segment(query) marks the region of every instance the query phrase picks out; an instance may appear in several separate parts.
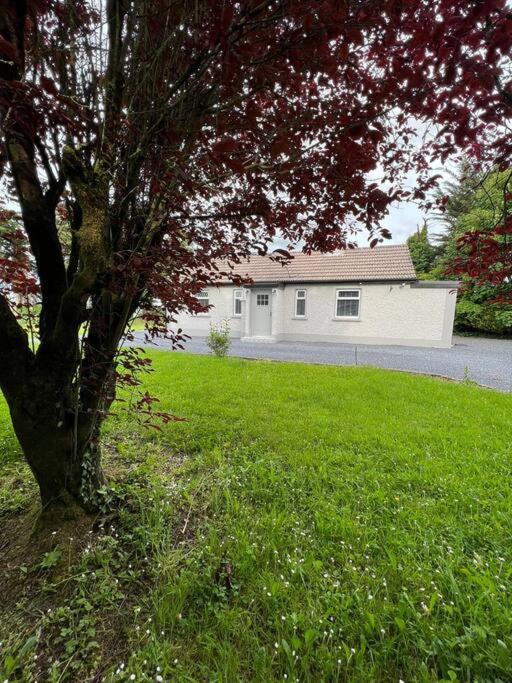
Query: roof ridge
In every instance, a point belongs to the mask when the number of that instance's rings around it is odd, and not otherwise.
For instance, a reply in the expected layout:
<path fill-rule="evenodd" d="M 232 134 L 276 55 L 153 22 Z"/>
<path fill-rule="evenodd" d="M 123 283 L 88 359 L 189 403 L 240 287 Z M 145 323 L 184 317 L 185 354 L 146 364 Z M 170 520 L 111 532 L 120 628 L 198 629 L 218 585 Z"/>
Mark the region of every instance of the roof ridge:
<path fill-rule="evenodd" d="M 328 251 L 324 252 L 317 250 L 310 253 L 297 250 L 287 250 L 292 255 L 302 255 L 306 256 L 317 255 L 327 256 L 334 255 L 339 255 L 345 253 L 356 253 L 363 250 L 375 252 L 376 250 L 389 249 L 394 249 L 403 248 L 409 250 L 408 244 L 402 243 L 404 244 L 387 244 L 377 245 L 373 247 L 367 246 L 357 246 L 353 248 L 338 249 L 333 251 Z M 270 252 L 264 255 L 260 254 L 252 254 L 249 256 L 260 256 L 264 258 L 271 256 L 274 252 Z"/>

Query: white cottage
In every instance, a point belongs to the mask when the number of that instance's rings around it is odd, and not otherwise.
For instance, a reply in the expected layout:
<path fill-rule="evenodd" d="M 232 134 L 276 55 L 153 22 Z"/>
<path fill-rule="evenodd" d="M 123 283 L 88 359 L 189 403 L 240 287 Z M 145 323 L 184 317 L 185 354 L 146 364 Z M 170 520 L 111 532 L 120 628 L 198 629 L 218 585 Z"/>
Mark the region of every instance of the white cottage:
<path fill-rule="evenodd" d="M 207 336 L 211 322 L 228 319 L 232 336 L 244 340 L 273 342 L 280 341 L 300 341 L 444 347 L 451 347 L 456 297 L 457 281 L 418 281 L 407 245 L 350 249 L 330 254 L 314 253 L 310 255 L 296 252 L 293 259 L 286 267 L 263 256 L 254 256 L 236 267 L 236 273 L 247 278 L 248 284 L 242 288 L 224 280 L 214 283 L 197 296 L 201 302 L 212 307 L 207 314 L 181 315 L 177 323 L 191 336 Z"/>

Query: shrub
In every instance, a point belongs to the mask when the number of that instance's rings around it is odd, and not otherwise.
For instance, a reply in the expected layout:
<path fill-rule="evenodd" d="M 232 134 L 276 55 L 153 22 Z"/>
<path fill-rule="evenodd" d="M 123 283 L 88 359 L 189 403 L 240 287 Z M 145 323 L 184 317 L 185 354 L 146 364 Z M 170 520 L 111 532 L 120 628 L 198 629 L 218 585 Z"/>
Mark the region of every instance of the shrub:
<path fill-rule="evenodd" d="M 224 319 L 219 324 L 210 323 L 210 331 L 207 340 L 207 345 L 215 356 L 220 357 L 225 357 L 229 351 L 230 345 L 230 330 L 228 322 Z"/>
<path fill-rule="evenodd" d="M 512 307 L 502 307 L 485 302 L 480 303 L 463 296 L 457 303 L 455 323 L 457 329 L 462 330 L 473 330 L 481 332 L 503 335 L 508 335 L 512 334 Z"/>

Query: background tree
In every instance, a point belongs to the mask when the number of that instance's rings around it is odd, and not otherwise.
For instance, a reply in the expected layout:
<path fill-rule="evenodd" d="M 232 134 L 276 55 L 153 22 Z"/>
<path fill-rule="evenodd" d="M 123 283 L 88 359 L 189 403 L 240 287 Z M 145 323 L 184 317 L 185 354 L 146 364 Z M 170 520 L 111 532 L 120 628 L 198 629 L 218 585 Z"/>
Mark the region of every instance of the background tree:
<path fill-rule="evenodd" d="M 512 195 L 510 191 L 511 170 L 500 172 L 496 170 L 483 179 L 473 193 L 471 206 L 459 216 L 453 238 L 454 243 L 452 249 L 456 255 L 448 265 L 449 269 L 463 279 L 464 286 L 457 308 L 457 323 L 462 328 L 494 333 L 512 335 L 512 225 L 510 217 L 512 206 Z"/>
<path fill-rule="evenodd" d="M 509 152 L 508 139 L 498 126 L 508 114 L 510 85 L 505 71 L 512 38 L 512 21 L 503 0 L 416 0 L 406 3 L 396 0 L 260 0 L 212 2 L 208 0 L 0 0 L 0 118 L 3 143 L 0 169 L 19 211 L 32 256 L 22 263 L 11 257 L 4 260 L 0 298 L 0 382 L 21 447 L 38 482 L 44 506 L 56 501 L 96 508 L 103 479 L 98 441 L 99 429 L 113 399 L 116 381 L 126 375 L 118 361 L 121 341 L 136 310 L 160 301 L 160 319 L 151 318 L 151 333 L 165 332 L 179 309 L 200 310 L 195 295 L 214 274 L 254 251 L 264 253 L 278 232 L 291 244 L 303 239 L 304 250 L 345 248 L 358 226 L 367 228 L 372 245 L 389 234 L 377 229 L 391 202 L 404 197 L 402 181 L 413 166 L 421 175 L 413 197 L 421 199 L 434 184 L 428 168 L 457 150 L 477 150 L 482 160 L 502 164 Z M 40 295 L 37 350 L 32 350 L 11 306 L 17 280 L 31 278 L 33 263 Z M 410 144 L 417 118 L 438 126 L 419 151 Z M 382 187 L 367 177 L 378 165 L 383 170 Z"/>
<path fill-rule="evenodd" d="M 437 254 L 436 248 L 430 241 L 428 232 L 427 223 L 425 222 L 421 229 L 418 227 L 416 232 L 409 236 L 406 241 L 417 274 L 420 279 L 429 273 L 433 267 Z"/>
<path fill-rule="evenodd" d="M 435 236 L 438 255 L 427 276 L 437 279 L 453 278 L 455 273 L 464 281 L 458 297 L 455 322 L 457 329 L 500 334 L 512 334 L 512 308 L 504 296 L 507 283 L 502 281 L 498 289 L 494 273 L 492 277 L 488 271 L 490 264 L 480 272 L 474 259 L 489 241 L 495 242 L 494 259 L 503 260 L 506 256 L 505 251 L 511 246 L 503 238 L 495 235 L 495 231 L 510 211 L 510 200 L 507 189 L 510 177 L 510 171 L 482 173 L 465 160 L 453 175 L 453 179 L 444 184 L 437 194 L 439 200 L 443 200 L 444 209 L 439 216 L 445 231 Z M 484 262 L 479 258 L 479 263 L 484 267 Z M 475 253 L 469 258 L 475 247 Z"/>

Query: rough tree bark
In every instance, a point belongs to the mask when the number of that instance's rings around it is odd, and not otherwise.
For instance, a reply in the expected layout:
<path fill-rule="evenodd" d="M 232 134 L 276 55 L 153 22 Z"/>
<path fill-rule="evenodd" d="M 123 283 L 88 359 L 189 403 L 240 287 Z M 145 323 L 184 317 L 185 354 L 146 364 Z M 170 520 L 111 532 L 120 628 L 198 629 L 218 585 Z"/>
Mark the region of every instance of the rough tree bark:
<path fill-rule="evenodd" d="M 23 79 L 25 67 L 25 33 L 27 29 L 27 3 L 9 3 L 9 11 L 0 15 L 0 38 L 16 48 L 16 60 L 0 60 L 0 80 L 14 84 L 11 106 L 0 110 L 5 148 L 21 211 L 21 216 L 35 262 L 41 289 L 41 308 L 39 324 L 39 345 L 35 353 L 30 349 L 27 336 L 14 315 L 6 297 L 0 293 L 0 388 L 7 401 L 15 433 L 40 489 L 43 506 L 76 503 L 89 512 L 99 506 L 98 491 L 104 482 L 99 443 L 100 428 L 113 398 L 116 353 L 127 323 L 139 301 L 133 289 L 126 293 L 126 283 L 117 281 L 118 297 L 107 287 L 114 235 L 109 194 L 109 132 L 113 131 L 120 106 L 120 34 L 124 5 L 116 0 L 108 0 L 108 18 L 111 50 L 107 70 L 106 132 L 94 166 L 85 160 L 71 142 L 55 155 L 59 158 L 59 175 L 47 168 L 47 184 L 43 186 L 38 170 L 42 153 L 37 141 L 10 113 L 17 105 L 16 84 Z M 72 193 L 72 253 L 66 265 L 56 223 L 56 210 L 66 184 Z M 87 337 L 81 341 L 81 324 L 88 319 Z M 63 71 L 61 89 L 65 93 L 67 77 Z"/>
<path fill-rule="evenodd" d="M 45 509 L 56 505 L 76 503 L 87 511 L 93 511 L 97 506 L 96 493 L 104 481 L 100 463 L 100 454 L 98 442 L 98 425 L 83 423 L 76 427 L 73 406 L 66 395 L 70 388 L 58 384 L 53 377 L 44 372 L 31 377 L 10 407 L 13 426 L 27 461 L 39 486 L 42 504 Z"/>
<path fill-rule="evenodd" d="M 5 299 L 0 296 L 0 378 L 0 386 L 6 398 L 15 432 L 27 461 L 39 486 L 43 506 L 74 502 L 87 510 L 93 510 L 97 503 L 94 494 L 103 483 L 98 442 L 100 422 L 97 412 L 89 399 L 90 412 L 85 412 L 80 408 L 84 401 L 83 388 L 81 393 L 75 380 L 78 366 L 78 336 L 74 344 L 67 348 L 61 343 L 42 343 L 35 354 L 30 350 L 26 334 L 18 324 Z M 98 377 L 99 383 L 106 380 L 102 377 Z"/>
<path fill-rule="evenodd" d="M 69 503 L 72 499 L 88 511 L 97 506 L 96 492 L 103 481 L 98 443 L 100 413 L 98 409 L 103 398 L 102 388 L 112 368 L 113 355 L 103 343 L 112 335 L 96 335 L 97 347 L 93 353 L 103 364 L 98 371 L 91 362 L 76 382 L 80 356 L 79 347 L 80 326 L 85 317 L 87 300 L 94 291 L 108 261 L 108 248 L 104 237 L 107 227 L 107 203 L 100 173 L 86 174 L 72 150 L 64 149 L 63 164 L 65 178 L 72 187 L 80 207 L 81 225 L 78 238 L 81 268 L 68 282 L 55 221 L 55 201 L 50 193 L 43 194 L 37 174 L 33 144 L 21 132 L 14 129 L 7 136 L 7 151 L 21 205 L 23 220 L 40 275 L 42 298 L 40 321 L 40 346 L 34 354 L 30 351 L 26 337 L 4 298 L 0 319 L 0 386 L 7 399 L 15 432 L 40 488 L 42 503 L 46 507 L 53 503 Z"/>
<path fill-rule="evenodd" d="M 94 312 L 89 322 L 89 331 L 85 351 L 80 352 L 76 324 L 71 320 L 68 327 L 61 325 L 62 338 L 55 336 L 41 343 L 35 354 L 30 350 L 26 334 L 18 324 L 4 297 L 0 296 L 0 360 L 0 387 L 7 400 L 14 429 L 26 459 L 39 486 L 43 507 L 74 503 L 89 511 L 96 510 L 100 502 L 98 491 L 104 483 L 99 438 L 101 425 L 114 398 L 116 351 L 127 320 L 137 305 L 136 299 L 125 296 L 113 302 L 111 295 L 103 294 L 100 301 L 95 302 Z"/>

